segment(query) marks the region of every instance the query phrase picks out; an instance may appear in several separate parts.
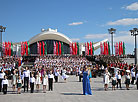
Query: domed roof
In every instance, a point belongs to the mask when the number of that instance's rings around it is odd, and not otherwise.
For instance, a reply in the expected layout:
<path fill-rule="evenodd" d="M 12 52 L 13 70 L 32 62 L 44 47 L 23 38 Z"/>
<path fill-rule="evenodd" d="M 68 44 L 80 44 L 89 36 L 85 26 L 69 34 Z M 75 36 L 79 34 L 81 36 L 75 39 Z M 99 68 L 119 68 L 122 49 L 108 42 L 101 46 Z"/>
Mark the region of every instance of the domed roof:
<path fill-rule="evenodd" d="M 42 32 L 39 34 L 38 34 L 30 39 L 29 42 L 31 44 L 32 44 L 39 41 L 46 40 L 56 40 L 61 41 L 68 44 L 73 42 L 66 36 L 61 33 L 57 32 L 57 29 L 55 30 L 48 28 L 50 29 L 46 30 L 42 29 Z"/>

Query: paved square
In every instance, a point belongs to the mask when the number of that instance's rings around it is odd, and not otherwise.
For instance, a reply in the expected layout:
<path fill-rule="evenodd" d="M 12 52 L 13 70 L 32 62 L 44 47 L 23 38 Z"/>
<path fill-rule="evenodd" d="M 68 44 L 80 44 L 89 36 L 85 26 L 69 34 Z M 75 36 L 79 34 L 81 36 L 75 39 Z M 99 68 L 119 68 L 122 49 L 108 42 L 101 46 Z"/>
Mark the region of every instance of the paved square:
<path fill-rule="evenodd" d="M 42 92 L 42 87 L 41 85 L 41 89 L 39 93 L 24 93 L 22 88 L 22 94 L 12 94 L 11 89 L 10 87 L 8 90 L 9 91 L 7 95 L 0 94 L 0 102 L 44 102 L 42 101 L 49 102 L 137 102 L 138 98 L 138 90 L 136 90 L 136 86 L 134 85 L 130 85 L 130 90 L 125 90 L 125 84 L 122 84 L 123 90 L 118 89 L 118 90 L 114 91 L 113 92 L 111 88 L 111 84 L 109 85 L 109 89 L 108 91 L 104 91 L 102 80 L 102 78 L 93 78 L 91 83 L 92 91 L 93 95 L 89 96 L 91 95 L 86 96 L 82 95 L 82 82 L 78 82 L 78 77 L 74 76 L 70 76 L 67 80 L 67 83 L 63 83 L 65 82 L 60 78 L 59 79 L 59 83 L 54 83 L 54 91 L 48 91 L 45 93 Z M 121 81 L 124 82 L 124 80 Z"/>

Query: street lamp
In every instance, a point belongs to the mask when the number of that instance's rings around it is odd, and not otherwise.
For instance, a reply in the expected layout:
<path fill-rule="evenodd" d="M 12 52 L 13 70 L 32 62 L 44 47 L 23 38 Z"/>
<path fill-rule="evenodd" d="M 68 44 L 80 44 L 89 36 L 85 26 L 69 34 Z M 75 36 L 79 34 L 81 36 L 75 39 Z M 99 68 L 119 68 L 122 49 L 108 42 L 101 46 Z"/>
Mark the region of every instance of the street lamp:
<path fill-rule="evenodd" d="M 6 27 L 4 27 L 0 25 L 1 38 L 0 41 L 0 48 L 1 56 L 3 56 L 2 45 L 2 32 L 5 32 Z"/>
<path fill-rule="evenodd" d="M 111 34 L 112 47 L 112 56 L 113 54 L 113 34 L 115 33 L 116 29 L 112 28 L 111 28 L 109 29 L 108 30 L 109 34 Z"/>
<path fill-rule="evenodd" d="M 135 38 L 135 50 L 134 48 L 135 54 L 135 64 L 137 64 L 137 41 L 136 37 L 138 34 L 138 29 L 136 28 L 131 29 L 133 30 L 128 30 L 131 32 L 131 36 L 134 36 Z"/>

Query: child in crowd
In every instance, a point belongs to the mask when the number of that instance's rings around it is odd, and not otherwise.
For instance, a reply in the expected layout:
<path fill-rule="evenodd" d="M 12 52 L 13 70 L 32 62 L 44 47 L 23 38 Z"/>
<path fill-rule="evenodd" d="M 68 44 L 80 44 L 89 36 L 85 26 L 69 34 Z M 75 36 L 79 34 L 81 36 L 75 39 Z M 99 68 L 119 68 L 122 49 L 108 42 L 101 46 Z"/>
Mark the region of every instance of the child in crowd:
<path fill-rule="evenodd" d="M 31 93 L 35 92 L 34 91 L 34 89 L 35 79 L 33 74 L 32 73 L 30 79 L 30 83 Z"/>
<path fill-rule="evenodd" d="M 41 81 L 41 74 L 38 70 L 36 76 L 36 82 L 35 80 L 36 84 L 36 89 L 38 93 L 40 87 Z"/>
<path fill-rule="evenodd" d="M 46 93 L 46 87 L 48 84 L 48 77 L 46 73 L 46 71 L 44 71 L 43 78 L 43 92 Z"/>
<path fill-rule="evenodd" d="M 117 81 L 117 77 L 116 79 L 115 74 L 113 74 L 112 81 L 112 90 L 115 90 L 116 83 Z"/>
<path fill-rule="evenodd" d="M 21 76 L 19 75 L 17 80 L 17 84 L 18 92 L 16 93 L 21 94 L 21 90 L 22 84 Z"/>
<path fill-rule="evenodd" d="M 4 80 L 3 78 L 2 82 L 3 94 L 7 94 L 7 88 L 9 84 L 8 83 L 7 76 L 4 76 Z"/>
<path fill-rule="evenodd" d="M 125 78 L 126 80 L 125 79 L 126 89 L 129 90 L 130 78 L 130 73 L 128 71 Z"/>
<path fill-rule="evenodd" d="M 117 80 L 117 89 L 118 87 L 118 83 L 120 86 L 120 90 L 122 88 L 121 85 L 121 76 L 120 71 L 118 71 Z"/>

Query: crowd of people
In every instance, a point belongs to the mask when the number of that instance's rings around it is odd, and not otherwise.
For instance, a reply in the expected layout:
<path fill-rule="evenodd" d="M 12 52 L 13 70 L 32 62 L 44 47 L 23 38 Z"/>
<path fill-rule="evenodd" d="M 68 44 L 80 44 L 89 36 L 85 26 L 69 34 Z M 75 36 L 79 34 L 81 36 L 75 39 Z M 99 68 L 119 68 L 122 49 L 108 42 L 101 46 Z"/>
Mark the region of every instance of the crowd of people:
<path fill-rule="evenodd" d="M 11 80 L 12 87 L 13 91 L 13 93 L 16 93 L 16 86 L 17 88 L 17 93 L 19 94 L 21 93 L 21 89 L 24 88 L 24 92 L 29 91 L 32 93 L 34 92 L 34 89 L 36 89 L 36 92 L 39 92 L 41 83 L 43 86 L 43 92 L 46 93 L 47 86 L 49 91 L 53 91 L 53 85 L 54 79 L 57 84 L 60 75 L 64 81 L 65 83 L 70 75 L 74 75 L 79 76 L 79 81 L 81 82 L 83 78 L 83 94 L 92 94 L 90 86 L 90 82 L 91 78 L 95 75 L 95 72 L 100 72 L 103 77 L 104 87 L 107 92 L 108 88 L 108 86 L 111 79 L 112 83 L 112 90 L 115 90 L 118 85 L 120 86 L 120 89 L 122 89 L 121 82 L 122 84 L 122 76 L 126 75 L 125 76 L 125 79 L 126 89 L 129 90 L 129 84 L 136 84 L 138 90 L 138 73 L 137 69 L 138 67 L 133 64 L 129 65 L 115 57 L 111 56 L 106 57 L 104 56 L 95 56 L 95 60 L 97 61 L 104 60 L 105 64 L 107 65 L 97 63 L 93 63 L 93 61 L 90 61 L 85 58 L 87 57 L 81 56 L 46 56 L 42 57 L 38 56 L 40 57 L 36 57 L 35 61 L 32 67 L 23 67 L 22 64 L 23 66 L 22 58 L 20 57 L 5 57 L 1 59 L 0 64 L 0 93 L 2 90 L 4 94 L 7 94 L 7 90 L 9 85 L 9 80 Z M 89 89 L 87 91 L 86 87 L 87 88 Z M 85 92 L 88 91 L 90 92 Z"/>

